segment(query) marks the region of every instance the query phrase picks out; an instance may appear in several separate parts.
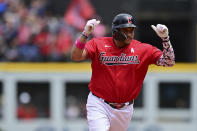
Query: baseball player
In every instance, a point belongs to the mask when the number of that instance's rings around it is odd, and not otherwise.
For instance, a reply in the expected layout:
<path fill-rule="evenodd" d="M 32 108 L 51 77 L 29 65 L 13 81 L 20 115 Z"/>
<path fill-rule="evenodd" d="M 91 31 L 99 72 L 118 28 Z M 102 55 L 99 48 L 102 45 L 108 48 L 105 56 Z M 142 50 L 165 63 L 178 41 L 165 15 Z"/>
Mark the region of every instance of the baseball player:
<path fill-rule="evenodd" d="M 164 66 L 166 67 L 175 65 L 175 58 L 173 49 L 170 42 L 169 37 L 168 29 L 165 25 L 159 24 L 155 25 L 157 26 L 152 25 L 151 27 L 162 40 L 163 47 L 163 51 L 149 44 L 138 41 L 134 39 L 134 31 L 136 27 L 134 22 L 134 18 L 129 14 L 121 13 L 114 17 L 112 24 L 112 37 L 93 38 L 87 42 L 88 37 L 92 32 L 96 26 L 101 22 L 95 19 L 93 19 L 88 21 L 80 37 L 76 41 L 73 47 L 72 52 L 72 60 L 76 61 L 80 61 L 85 60 L 89 58 L 91 59 L 92 75 L 91 80 L 89 86 L 90 91 L 87 102 L 86 106 L 87 110 L 87 114 L 88 126 L 90 131 L 126 131 L 129 125 L 133 112 L 133 107 L 134 101 L 139 94 L 144 79 L 150 64 L 154 64 L 160 66 Z"/>

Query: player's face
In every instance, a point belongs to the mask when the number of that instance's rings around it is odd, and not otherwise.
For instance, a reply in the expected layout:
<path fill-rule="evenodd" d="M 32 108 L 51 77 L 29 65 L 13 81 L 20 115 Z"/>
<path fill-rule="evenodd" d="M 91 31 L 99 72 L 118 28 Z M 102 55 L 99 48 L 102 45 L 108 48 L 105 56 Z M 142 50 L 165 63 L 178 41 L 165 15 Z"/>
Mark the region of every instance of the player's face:
<path fill-rule="evenodd" d="M 134 37 L 134 29 L 136 28 L 128 27 L 126 28 L 120 28 L 120 32 L 125 34 L 127 37 L 127 39 L 123 42 L 126 44 L 130 44 L 132 40 Z"/>

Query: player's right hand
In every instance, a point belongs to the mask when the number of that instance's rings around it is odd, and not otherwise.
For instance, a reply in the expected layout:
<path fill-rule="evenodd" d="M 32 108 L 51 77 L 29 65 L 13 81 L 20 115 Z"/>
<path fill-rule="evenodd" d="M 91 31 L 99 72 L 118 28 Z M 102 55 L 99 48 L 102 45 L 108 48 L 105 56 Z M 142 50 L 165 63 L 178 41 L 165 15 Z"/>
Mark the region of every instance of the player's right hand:
<path fill-rule="evenodd" d="M 84 29 L 83 33 L 87 36 L 89 36 L 97 25 L 101 22 L 100 21 L 95 19 L 92 19 L 88 21 L 87 22 Z"/>

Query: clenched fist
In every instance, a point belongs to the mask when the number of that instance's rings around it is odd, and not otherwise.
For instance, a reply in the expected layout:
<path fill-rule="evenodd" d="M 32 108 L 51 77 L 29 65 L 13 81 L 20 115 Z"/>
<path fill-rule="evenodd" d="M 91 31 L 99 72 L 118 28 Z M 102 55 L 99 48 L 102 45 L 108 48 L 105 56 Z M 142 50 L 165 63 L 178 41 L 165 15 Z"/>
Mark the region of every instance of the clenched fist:
<path fill-rule="evenodd" d="M 168 37 L 169 34 L 168 29 L 165 25 L 159 24 L 156 25 L 158 26 L 151 25 L 152 29 L 156 32 L 159 37 L 163 39 Z"/>
<path fill-rule="evenodd" d="M 83 32 L 84 35 L 88 37 L 92 32 L 96 26 L 100 23 L 100 21 L 95 19 L 92 19 L 87 22 Z"/>

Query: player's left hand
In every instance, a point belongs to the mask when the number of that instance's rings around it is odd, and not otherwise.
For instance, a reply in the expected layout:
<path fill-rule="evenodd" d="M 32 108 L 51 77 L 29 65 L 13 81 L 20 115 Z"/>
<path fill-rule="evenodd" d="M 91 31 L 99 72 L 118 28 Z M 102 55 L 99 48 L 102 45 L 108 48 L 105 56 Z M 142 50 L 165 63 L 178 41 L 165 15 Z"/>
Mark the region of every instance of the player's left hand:
<path fill-rule="evenodd" d="M 151 25 L 152 29 L 156 32 L 159 37 L 163 39 L 168 37 L 169 34 L 168 29 L 165 25 L 159 24 L 156 25 L 158 26 Z"/>

